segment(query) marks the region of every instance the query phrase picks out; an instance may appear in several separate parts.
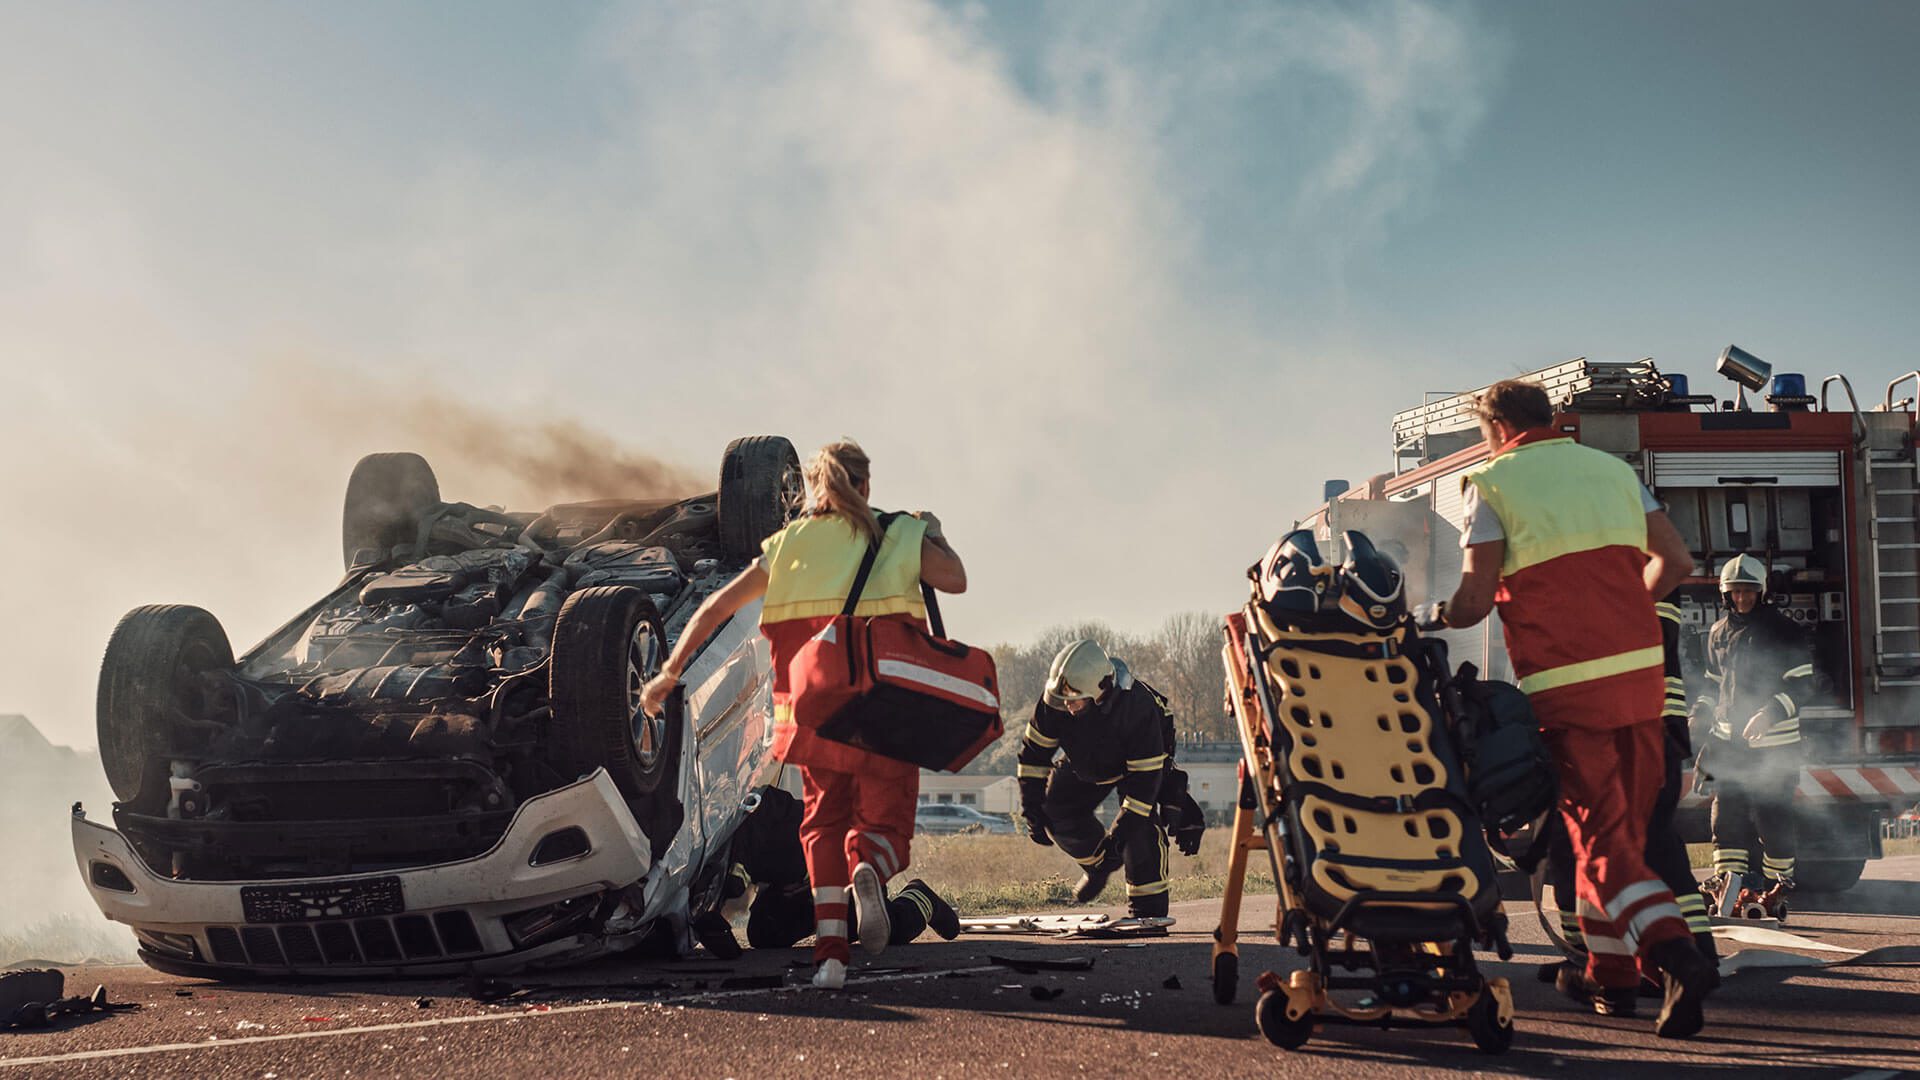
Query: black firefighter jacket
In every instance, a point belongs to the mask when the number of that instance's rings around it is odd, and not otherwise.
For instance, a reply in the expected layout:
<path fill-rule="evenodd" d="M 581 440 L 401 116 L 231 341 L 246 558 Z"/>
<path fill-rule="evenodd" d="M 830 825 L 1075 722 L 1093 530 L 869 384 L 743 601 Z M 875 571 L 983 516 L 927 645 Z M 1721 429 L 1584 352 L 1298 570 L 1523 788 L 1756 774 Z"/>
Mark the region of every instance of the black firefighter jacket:
<path fill-rule="evenodd" d="M 1703 748 L 1710 772 L 1740 771 L 1740 767 L 1799 753 L 1800 713 L 1812 695 L 1814 686 L 1811 641 L 1805 630 L 1777 608 L 1763 602 L 1747 615 L 1730 612 L 1710 629 L 1706 643 L 1704 675 L 1708 684 L 1693 713 L 1711 736 Z M 1744 733 L 1751 717 L 1764 715 L 1764 732 L 1749 745 Z"/>
<path fill-rule="evenodd" d="M 1024 800 L 1036 797 L 1053 768 L 1056 752 L 1065 756 L 1061 765 L 1082 780 L 1096 784 L 1116 783 L 1124 809 L 1149 815 L 1158 798 L 1164 768 L 1171 763 L 1173 725 L 1171 712 L 1161 694 L 1120 667 L 1115 690 L 1103 701 L 1077 716 L 1037 701 L 1020 749 L 1017 770 Z"/>

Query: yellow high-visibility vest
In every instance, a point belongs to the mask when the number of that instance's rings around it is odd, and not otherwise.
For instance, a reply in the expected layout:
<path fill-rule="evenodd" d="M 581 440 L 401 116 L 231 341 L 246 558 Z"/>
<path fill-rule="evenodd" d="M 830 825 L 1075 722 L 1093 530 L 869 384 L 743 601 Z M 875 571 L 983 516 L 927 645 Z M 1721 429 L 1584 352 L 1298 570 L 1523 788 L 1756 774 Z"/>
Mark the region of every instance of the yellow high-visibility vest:
<path fill-rule="evenodd" d="M 761 564 L 769 579 L 760 620 L 762 624 L 840 615 L 868 545 L 864 536 L 837 514 L 798 519 L 764 541 Z M 919 519 L 902 514 L 890 523 L 854 614 L 867 617 L 905 613 L 924 620 L 926 611 L 920 588 L 921 548 L 927 525 Z"/>

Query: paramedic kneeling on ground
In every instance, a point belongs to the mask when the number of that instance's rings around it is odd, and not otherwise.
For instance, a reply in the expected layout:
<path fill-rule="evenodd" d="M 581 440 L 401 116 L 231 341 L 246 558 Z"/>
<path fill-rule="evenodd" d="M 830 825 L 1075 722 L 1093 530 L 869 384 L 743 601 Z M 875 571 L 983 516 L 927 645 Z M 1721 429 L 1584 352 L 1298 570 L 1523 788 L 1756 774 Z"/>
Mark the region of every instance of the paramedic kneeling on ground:
<path fill-rule="evenodd" d="M 845 440 L 824 446 L 804 467 L 808 511 L 764 542 L 762 558 L 701 603 L 656 677 L 643 688 L 641 708 L 657 715 L 694 653 L 741 608 L 764 596 L 760 625 L 771 646 L 776 758 L 801 767 L 805 808 L 800 828 L 817 921 L 814 985 L 826 989 L 842 988 L 849 959 L 847 893 L 850 884 L 865 947 L 871 953 L 884 949 L 891 935 L 884 882 L 907 868 L 919 783 L 918 767 L 823 738 L 793 723 L 787 705 L 789 661 L 802 646 L 840 613 L 870 544 L 879 550 L 853 615 L 926 621 L 921 583 L 950 594 L 964 592 L 967 582 L 963 563 L 941 534 L 940 522 L 930 513 L 894 517 L 884 530 L 870 504 L 870 461 L 858 444 Z"/>
<path fill-rule="evenodd" d="M 1703 1026 L 1702 1002 L 1715 983 L 1713 968 L 1695 946 L 1674 895 L 1645 862 L 1646 829 L 1664 778 L 1663 636 L 1654 607 L 1692 568 L 1688 547 L 1627 464 L 1604 452 L 1583 446 L 1553 427 L 1553 411 L 1544 389 L 1534 384 L 1504 380 L 1479 395 L 1476 411 L 1492 458 L 1465 478 L 1465 557 L 1460 588 L 1437 614 L 1449 628 L 1477 625 L 1497 603 L 1511 663 L 1533 705 L 1557 765 L 1561 811 L 1575 855 L 1576 914 L 1589 952 L 1587 975 L 1601 988 L 1627 989 L 1637 984 L 1636 955 L 1664 976 L 1665 994 L 1656 1032 L 1665 1037 L 1689 1037 Z"/>

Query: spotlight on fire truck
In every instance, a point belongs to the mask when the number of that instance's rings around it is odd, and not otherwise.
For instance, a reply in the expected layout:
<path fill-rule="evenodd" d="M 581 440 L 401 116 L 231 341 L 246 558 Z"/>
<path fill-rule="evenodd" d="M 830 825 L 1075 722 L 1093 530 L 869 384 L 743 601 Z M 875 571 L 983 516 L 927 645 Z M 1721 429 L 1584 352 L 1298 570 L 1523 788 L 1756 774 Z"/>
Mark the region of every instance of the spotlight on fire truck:
<path fill-rule="evenodd" d="M 1730 344 L 1723 351 L 1716 366 L 1717 372 L 1748 390 L 1758 391 L 1767 385 L 1772 373 L 1770 365 L 1735 345 Z"/>

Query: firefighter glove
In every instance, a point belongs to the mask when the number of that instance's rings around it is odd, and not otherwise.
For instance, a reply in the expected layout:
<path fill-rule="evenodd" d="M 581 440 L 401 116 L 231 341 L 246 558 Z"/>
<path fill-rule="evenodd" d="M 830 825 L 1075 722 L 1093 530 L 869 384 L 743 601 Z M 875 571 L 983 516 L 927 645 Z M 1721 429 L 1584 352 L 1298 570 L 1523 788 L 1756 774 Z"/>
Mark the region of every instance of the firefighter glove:
<path fill-rule="evenodd" d="M 1048 833 L 1051 823 L 1044 808 L 1046 785 L 1044 780 L 1028 778 L 1020 781 L 1021 816 L 1026 822 L 1031 839 L 1037 844 L 1044 846 L 1053 846 Z"/>
<path fill-rule="evenodd" d="M 1191 856 L 1197 855 L 1206 826 L 1205 812 L 1189 794 L 1183 793 L 1176 804 L 1163 804 L 1161 808 L 1162 820 L 1167 821 L 1172 840 L 1183 855 Z"/>
<path fill-rule="evenodd" d="M 1742 738 L 1750 743 L 1766 735 L 1773 725 L 1783 719 L 1783 711 L 1776 701 L 1771 703 L 1754 714 L 1747 722 L 1742 732 Z"/>

